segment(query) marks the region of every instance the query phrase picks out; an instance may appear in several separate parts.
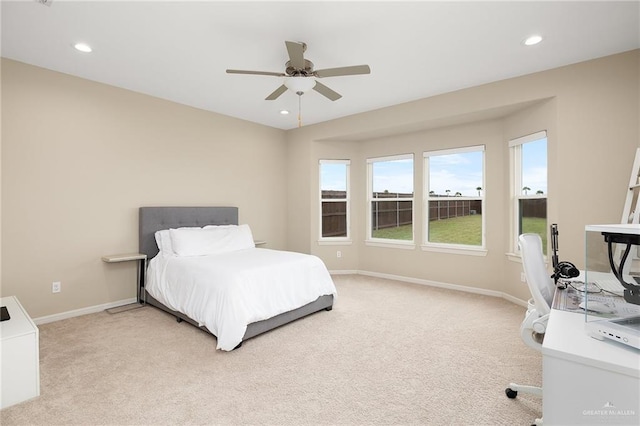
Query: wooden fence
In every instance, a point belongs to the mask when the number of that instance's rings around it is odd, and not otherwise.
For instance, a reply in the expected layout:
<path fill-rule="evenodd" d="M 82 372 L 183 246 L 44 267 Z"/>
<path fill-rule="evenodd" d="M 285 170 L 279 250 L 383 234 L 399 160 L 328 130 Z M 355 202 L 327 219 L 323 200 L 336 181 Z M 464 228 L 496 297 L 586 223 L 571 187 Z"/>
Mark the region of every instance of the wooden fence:
<path fill-rule="evenodd" d="M 445 219 L 456 217 L 482 214 L 482 204 L 481 200 L 473 200 L 455 199 L 455 197 L 448 197 L 435 201 L 429 201 L 429 221 Z"/>
<path fill-rule="evenodd" d="M 547 198 L 536 198 L 534 199 L 520 199 L 520 207 L 521 217 L 547 218 Z"/>
<path fill-rule="evenodd" d="M 399 201 L 372 201 L 371 211 L 372 215 L 372 229 L 375 230 L 394 227 L 411 224 L 413 217 L 413 203 L 411 200 L 405 201 Z"/>
<path fill-rule="evenodd" d="M 413 202 L 409 200 L 402 200 L 402 198 L 411 198 L 414 194 L 375 193 L 371 208 L 373 230 L 381 229 L 411 224 L 413 217 Z M 443 199 L 429 201 L 429 217 L 430 221 L 470 215 L 482 215 L 482 200 L 474 200 L 456 199 L 456 197 L 443 197 Z M 333 237 L 346 236 L 346 202 L 322 202 L 322 237 Z M 524 216 L 531 217 L 546 217 L 546 199 L 528 199 L 523 202 L 522 207 Z M 322 195 L 323 199 L 344 200 L 346 195 L 345 191 L 323 191 Z M 401 200 L 385 201 L 384 198 L 397 198 Z"/>
<path fill-rule="evenodd" d="M 322 237 L 347 237 L 346 208 L 346 202 L 322 202 Z"/>

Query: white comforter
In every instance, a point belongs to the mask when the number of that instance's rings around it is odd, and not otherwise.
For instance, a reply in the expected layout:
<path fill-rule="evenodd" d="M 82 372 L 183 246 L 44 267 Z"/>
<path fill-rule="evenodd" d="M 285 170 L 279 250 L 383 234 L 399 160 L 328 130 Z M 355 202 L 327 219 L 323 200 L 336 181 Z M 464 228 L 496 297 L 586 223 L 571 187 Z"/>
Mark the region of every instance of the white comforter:
<path fill-rule="evenodd" d="M 216 255 L 184 257 L 158 255 L 149 262 L 146 290 L 157 300 L 173 310 L 181 312 L 206 327 L 217 336 L 217 349 L 232 350 L 241 342 L 248 324 L 268 318 L 298 308 L 314 301 L 322 295 L 336 295 L 336 288 L 323 262 L 315 256 L 291 252 L 253 248 Z"/>

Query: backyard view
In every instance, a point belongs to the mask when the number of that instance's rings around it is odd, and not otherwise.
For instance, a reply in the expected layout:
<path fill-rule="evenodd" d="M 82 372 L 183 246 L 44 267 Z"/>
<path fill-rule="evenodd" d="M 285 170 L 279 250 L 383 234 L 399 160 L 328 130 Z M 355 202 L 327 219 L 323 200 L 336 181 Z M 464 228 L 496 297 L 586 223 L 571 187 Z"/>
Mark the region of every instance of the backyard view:
<path fill-rule="evenodd" d="M 422 234 L 415 235 L 414 228 L 414 155 L 410 154 L 367 159 L 369 193 L 368 198 L 369 232 L 368 237 L 378 240 L 395 240 L 477 247 L 484 247 L 483 219 L 485 198 L 484 173 L 484 145 L 478 145 L 427 152 L 423 152 L 424 188 L 427 211 L 422 212 L 420 220 L 427 235 L 427 241 L 422 241 Z M 512 216 L 516 222 L 504 223 L 497 229 L 490 232 L 502 235 L 533 233 L 541 236 L 545 255 L 547 244 L 547 147 L 546 132 L 542 131 L 509 141 L 513 159 L 511 165 L 513 180 L 513 199 Z M 348 161 L 321 160 L 322 238 L 348 237 L 348 197 L 346 188 L 348 180 Z M 514 237 L 509 249 L 518 252 Z"/>

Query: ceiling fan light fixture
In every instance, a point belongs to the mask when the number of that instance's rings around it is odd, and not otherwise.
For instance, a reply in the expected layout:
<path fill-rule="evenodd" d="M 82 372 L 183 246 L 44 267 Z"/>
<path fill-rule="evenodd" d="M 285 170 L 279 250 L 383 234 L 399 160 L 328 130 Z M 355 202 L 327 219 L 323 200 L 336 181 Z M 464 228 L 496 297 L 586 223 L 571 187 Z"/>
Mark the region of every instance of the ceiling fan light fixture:
<path fill-rule="evenodd" d="M 542 37 L 542 36 L 536 34 L 530 36 L 523 41 L 523 44 L 527 46 L 532 46 L 537 44 L 541 42 L 543 38 Z"/>
<path fill-rule="evenodd" d="M 84 53 L 91 53 L 92 51 L 92 49 L 88 44 L 79 42 L 80 43 L 75 43 L 73 47 L 77 50 Z"/>
<path fill-rule="evenodd" d="M 287 88 L 295 93 L 301 92 L 304 93 L 310 90 L 316 85 L 315 78 L 311 77 L 301 77 L 296 76 L 292 77 L 285 77 L 284 84 Z"/>

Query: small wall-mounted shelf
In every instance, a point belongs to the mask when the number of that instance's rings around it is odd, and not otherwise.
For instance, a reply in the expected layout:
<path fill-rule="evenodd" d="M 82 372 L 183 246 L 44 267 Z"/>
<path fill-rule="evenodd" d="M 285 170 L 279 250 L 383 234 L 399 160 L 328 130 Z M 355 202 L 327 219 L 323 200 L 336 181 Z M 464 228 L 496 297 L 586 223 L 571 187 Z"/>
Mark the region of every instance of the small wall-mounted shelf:
<path fill-rule="evenodd" d="M 146 271 L 146 262 L 147 258 L 146 254 L 138 253 L 127 253 L 123 254 L 115 254 L 103 256 L 102 260 L 107 263 L 114 263 L 132 261 L 137 261 L 137 272 L 136 295 L 136 299 L 140 300 L 139 290 L 144 279 L 144 274 Z M 144 306 L 142 303 L 135 303 L 108 309 L 106 311 L 113 314 L 138 308 Z"/>
<path fill-rule="evenodd" d="M 110 263 L 130 261 L 137 260 L 146 260 L 147 256 L 145 254 L 137 253 L 130 253 L 126 254 L 118 254 L 103 256 L 102 259 L 105 262 Z"/>

